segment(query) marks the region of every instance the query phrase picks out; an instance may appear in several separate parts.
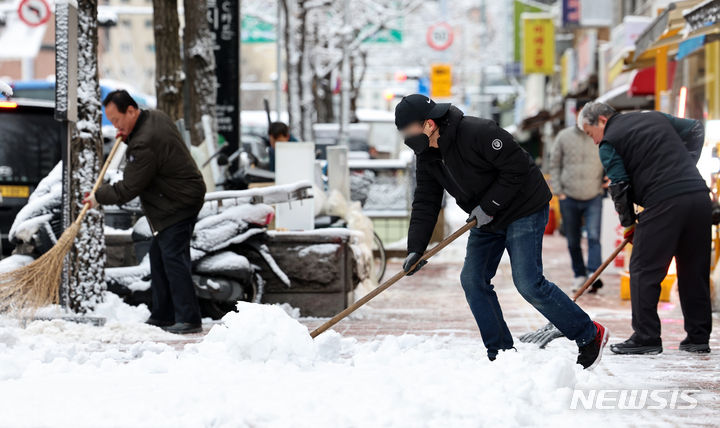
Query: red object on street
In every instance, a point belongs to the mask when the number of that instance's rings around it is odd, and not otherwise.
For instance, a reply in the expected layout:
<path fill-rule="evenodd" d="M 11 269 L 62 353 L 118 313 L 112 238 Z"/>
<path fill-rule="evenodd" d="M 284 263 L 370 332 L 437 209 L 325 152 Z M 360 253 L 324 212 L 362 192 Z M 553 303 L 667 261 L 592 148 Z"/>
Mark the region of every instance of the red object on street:
<path fill-rule="evenodd" d="M 550 209 L 549 212 L 548 222 L 545 229 L 544 234 L 548 235 L 552 235 L 557 227 L 557 221 L 554 209 Z"/>

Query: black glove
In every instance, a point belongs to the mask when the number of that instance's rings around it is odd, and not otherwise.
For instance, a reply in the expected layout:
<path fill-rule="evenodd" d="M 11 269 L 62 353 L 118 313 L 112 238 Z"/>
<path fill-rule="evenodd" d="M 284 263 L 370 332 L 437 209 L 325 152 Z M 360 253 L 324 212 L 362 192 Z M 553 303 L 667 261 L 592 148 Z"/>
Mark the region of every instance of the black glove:
<path fill-rule="evenodd" d="M 427 259 L 422 261 L 411 271 L 412 266 L 422 257 L 422 254 L 414 252 L 410 252 L 406 258 L 403 264 L 403 269 L 408 275 L 412 275 L 416 272 L 427 263 Z"/>
<path fill-rule="evenodd" d="M 637 216 L 636 216 L 633 202 L 632 189 L 629 183 L 625 182 L 620 182 L 618 183 L 614 183 L 609 186 L 609 192 L 614 202 L 615 208 L 619 215 L 620 222 L 623 227 L 629 227 L 635 224 Z"/>
<path fill-rule="evenodd" d="M 716 201 L 712 203 L 712 224 L 716 226 L 720 224 L 720 204 Z"/>

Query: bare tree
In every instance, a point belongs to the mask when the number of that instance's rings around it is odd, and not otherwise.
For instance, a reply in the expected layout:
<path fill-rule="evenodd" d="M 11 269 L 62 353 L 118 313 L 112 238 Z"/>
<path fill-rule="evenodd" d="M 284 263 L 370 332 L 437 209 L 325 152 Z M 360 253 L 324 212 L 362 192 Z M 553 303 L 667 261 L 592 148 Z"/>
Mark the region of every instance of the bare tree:
<path fill-rule="evenodd" d="M 70 187 L 71 209 L 71 218 L 75 218 L 81 209 L 84 193 L 90 191 L 99 173 L 102 161 L 101 108 L 97 61 L 97 0 L 78 0 L 78 119 L 71 143 L 71 180 Z M 105 263 L 104 221 L 103 211 L 96 209 L 91 209 L 86 217 L 70 254 L 68 306 L 75 312 L 84 313 L 102 301 L 102 294 L 105 289 L 104 267 Z"/>
<path fill-rule="evenodd" d="M 303 139 L 312 139 L 311 124 L 316 120 L 333 121 L 337 115 L 332 111 L 334 88 L 344 56 L 343 49 L 349 50 L 352 61 L 363 63 L 368 48 L 362 43 L 388 28 L 389 24 L 413 11 L 422 4 L 422 0 L 357 0 L 351 3 L 349 25 L 344 21 L 344 1 L 308 0 L 280 0 L 285 19 L 284 36 L 286 54 L 286 65 L 288 85 L 288 106 L 291 129 Z M 356 97 L 364 75 L 364 70 L 355 76 L 350 86 L 350 95 Z M 349 74 L 346 79 L 353 79 Z M 267 16 L 262 19 L 273 19 Z"/>
<path fill-rule="evenodd" d="M 181 45 L 179 29 L 179 20 L 177 10 L 177 0 L 153 0 L 153 18 L 155 45 L 156 68 L 155 73 L 156 85 L 157 108 L 168 114 L 174 121 L 183 117 L 183 84 L 185 78 L 180 50 Z"/>
<path fill-rule="evenodd" d="M 207 3 L 204 1 L 184 0 L 185 26 L 183 36 L 184 55 L 186 70 L 186 81 L 188 97 L 186 101 L 189 107 L 188 112 L 189 116 L 185 118 L 188 127 L 190 131 L 192 144 L 199 145 L 204 139 L 202 116 L 207 115 L 211 116 L 212 134 L 216 135 L 216 115 L 217 83 L 215 73 L 215 62 L 212 36 L 210 32 L 207 16 Z"/>

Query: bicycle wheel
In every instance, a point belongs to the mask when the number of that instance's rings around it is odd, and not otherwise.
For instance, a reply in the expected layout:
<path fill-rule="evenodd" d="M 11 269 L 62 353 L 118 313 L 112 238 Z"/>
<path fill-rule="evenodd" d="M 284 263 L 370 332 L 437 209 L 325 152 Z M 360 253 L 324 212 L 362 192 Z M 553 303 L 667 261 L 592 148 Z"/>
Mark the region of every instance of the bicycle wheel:
<path fill-rule="evenodd" d="M 378 283 L 380 283 L 385 273 L 387 264 L 385 249 L 380 238 L 377 233 L 373 232 L 373 273 Z"/>

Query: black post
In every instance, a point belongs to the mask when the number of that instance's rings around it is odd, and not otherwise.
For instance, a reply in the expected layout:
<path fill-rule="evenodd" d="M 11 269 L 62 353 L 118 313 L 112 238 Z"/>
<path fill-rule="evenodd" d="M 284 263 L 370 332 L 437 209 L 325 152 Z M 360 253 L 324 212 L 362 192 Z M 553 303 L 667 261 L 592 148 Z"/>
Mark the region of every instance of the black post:
<path fill-rule="evenodd" d="M 226 141 L 228 156 L 240 148 L 240 112 L 240 1 L 234 0 L 208 0 L 208 18 L 211 34 L 213 38 L 216 64 L 217 91 L 216 114 L 218 132 Z M 230 165 L 230 171 L 234 172 L 239 168 L 239 164 Z"/>

